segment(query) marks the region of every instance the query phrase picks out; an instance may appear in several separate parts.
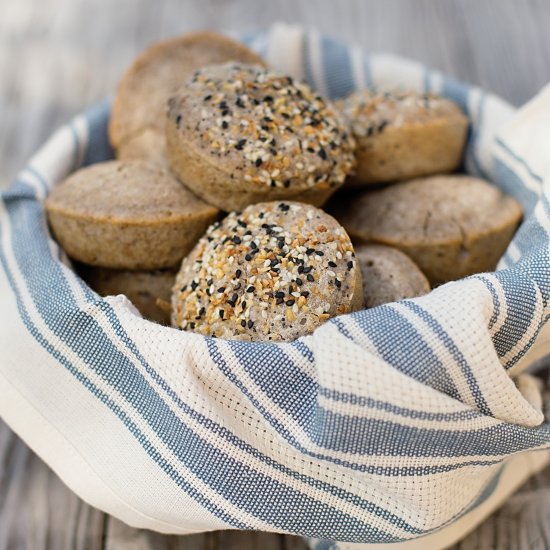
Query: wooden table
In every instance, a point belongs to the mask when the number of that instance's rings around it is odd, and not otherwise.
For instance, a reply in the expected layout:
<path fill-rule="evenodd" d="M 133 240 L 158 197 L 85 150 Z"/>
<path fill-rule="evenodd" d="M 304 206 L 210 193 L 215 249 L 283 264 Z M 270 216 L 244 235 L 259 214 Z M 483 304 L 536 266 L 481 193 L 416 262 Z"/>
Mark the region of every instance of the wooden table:
<path fill-rule="evenodd" d="M 123 70 L 143 47 L 160 38 L 199 28 L 250 30 L 281 20 L 313 26 L 344 41 L 359 43 L 367 51 L 389 51 L 415 58 L 431 66 L 495 92 L 519 106 L 550 80 L 550 2 L 546 0 L 141 0 L 0 0 L 0 187 L 5 186 L 28 157 L 55 128 L 88 105 L 112 92 Z M 217 549 L 304 550 L 305 545 L 299 538 L 257 533 L 213 533 L 188 537 L 170 537 L 130 528 L 83 503 L 4 425 L 0 423 L 0 550 L 23 549 L 41 550 L 106 549 L 110 550 Z M 458 546 L 463 549 L 550 549 L 550 469 L 531 481 L 499 511 Z"/>

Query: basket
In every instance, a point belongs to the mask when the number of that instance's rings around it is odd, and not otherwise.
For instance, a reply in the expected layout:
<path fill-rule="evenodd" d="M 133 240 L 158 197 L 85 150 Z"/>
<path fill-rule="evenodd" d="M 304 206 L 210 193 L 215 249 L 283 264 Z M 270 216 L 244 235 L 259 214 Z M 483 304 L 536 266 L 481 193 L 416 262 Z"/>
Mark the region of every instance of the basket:
<path fill-rule="evenodd" d="M 463 166 L 466 172 L 489 179 L 522 202 L 527 215 L 497 270 L 441 286 L 428 295 L 332 319 L 310 336 L 285 344 L 232 342 L 203 337 L 145 321 L 124 296 L 100 298 L 71 270 L 70 263 L 49 235 L 42 203 L 51 187 L 79 167 L 111 157 L 106 132 L 110 102 L 100 103 L 54 134 L 0 198 L 0 416 L 85 501 L 133 526 L 180 534 L 219 529 L 251 529 L 298 534 L 308 537 L 313 548 L 440 548 L 462 537 L 498 505 L 521 482 L 549 461 L 550 427 L 543 415 L 544 381 L 524 369 L 550 352 L 550 340 L 543 329 L 549 316 L 550 283 L 548 186 L 543 179 L 549 166 L 542 144 L 549 142 L 550 92 L 546 91 L 518 112 L 495 96 L 452 80 L 417 63 L 386 55 L 367 55 L 311 31 L 279 24 L 268 31 L 243 38 L 276 68 L 306 80 L 333 99 L 365 85 L 403 87 L 436 92 L 457 101 L 471 120 Z"/>

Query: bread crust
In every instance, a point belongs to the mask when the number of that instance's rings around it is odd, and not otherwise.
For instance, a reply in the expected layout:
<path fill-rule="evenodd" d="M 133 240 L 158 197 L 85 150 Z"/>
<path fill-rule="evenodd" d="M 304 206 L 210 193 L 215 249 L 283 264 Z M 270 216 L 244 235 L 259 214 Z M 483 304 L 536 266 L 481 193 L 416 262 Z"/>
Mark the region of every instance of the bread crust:
<path fill-rule="evenodd" d="M 363 277 L 363 290 L 365 307 L 369 308 L 388 303 L 421 296 L 431 291 L 429 281 L 419 268 L 407 255 L 395 248 L 379 245 L 363 245 L 355 246 L 356 258 L 359 263 Z"/>
<path fill-rule="evenodd" d="M 401 181 L 423 176 L 454 171 L 460 164 L 468 127 L 468 120 L 457 105 L 447 99 L 431 94 L 421 94 L 414 92 L 374 92 L 366 90 L 354 93 L 336 104 L 350 124 L 357 143 L 356 154 L 358 166 L 345 185 L 356 188 L 367 187 L 374 184 Z"/>
<path fill-rule="evenodd" d="M 172 298 L 172 325 L 180 328 L 222 338 L 255 341 L 288 341 L 308 334 L 331 317 L 360 309 L 363 302 L 361 273 L 354 256 L 353 248 L 346 232 L 331 216 L 310 205 L 288 201 L 278 202 L 253 204 L 241 212 L 228 215 L 223 221 L 211 227 L 190 254 L 183 261 L 174 286 Z"/>
<path fill-rule="evenodd" d="M 219 211 L 195 197 L 165 169 L 144 161 L 112 161 L 93 165 L 78 171 L 54 188 L 45 204 L 50 225 L 56 238 L 69 256 L 87 264 L 116 269 L 131 269 L 142 270 L 166 268 L 176 265 L 194 245 L 208 226 L 218 216 Z"/>
<path fill-rule="evenodd" d="M 171 168 L 181 181 L 200 197 L 226 211 L 241 209 L 250 204 L 271 200 L 285 199 L 322 205 L 343 182 L 354 164 L 353 150 L 355 145 L 345 124 L 331 104 L 318 96 L 306 85 L 256 66 L 230 63 L 203 68 L 170 99 L 166 128 L 167 152 Z"/>
<path fill-rule="evenodd" d="M 164 132 L 166 102 L 171 93 L 179 86 L 197 69 L 205 65 L 233 60 L 264 65 L 262 58 L 242 44 L 223 35 L 208 31 L 199 31 L 156 43 L 147 48 L 130 66 L 119 83 L 112 109 L 108 131 L 111 144 L 116 153 L 124 147 L 125 143 L 150 130 L 156 130 L 161 137 Z"/>
<path fill-rule="evenodd" d="M 475 273 L 493 270 L 512 238 L 522 215 L 522 208 L 515 199 L 502 193 L 497 187 L 481 179 L 462 175 L 448 175 L 417 179 L 392 185 L 384 189 L 359 192 L 348 197 L 341 197 L 331 210 L 356 242 L 381 244 L 397 248 L 412 258 L 428 278 L 432 285 L 462 278 Z"/>

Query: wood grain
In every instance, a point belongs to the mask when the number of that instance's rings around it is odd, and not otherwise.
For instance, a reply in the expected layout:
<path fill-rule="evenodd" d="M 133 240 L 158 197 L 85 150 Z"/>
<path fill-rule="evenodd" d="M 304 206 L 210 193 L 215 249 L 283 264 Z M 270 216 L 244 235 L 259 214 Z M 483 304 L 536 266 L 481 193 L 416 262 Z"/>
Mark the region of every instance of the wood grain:
<path fill-rule="evenodd" d="M 413 58 L 496 93 L 518 105 L 530 98 L 550 79 L 550 3 L 546 0 L 315 0 L 89 0 L 0 0 L 0 188 L 4 187 L 31 154 L 55 128 L 88 105 L 112 93 L 123 70 L 146 45 L 161 38 L 200 28 L 243 30 L 265 27 L 277 20 L 313 26 L 335 38 L 359 44 L 365 51 L 388 51 Z M 254 533 L 219 532 L 185 537 L 165 536 L 132 528 L 91 508 L 76 497 L 5 425 L 0 424 L 0 550 L 24 549 L 189 550 L 305 550 L 305 543 L 296 537 Z M 517 550 L 550 548 L 550 469 L 532 480 L 497 513 L 454 548 L 462 550 Z"/>

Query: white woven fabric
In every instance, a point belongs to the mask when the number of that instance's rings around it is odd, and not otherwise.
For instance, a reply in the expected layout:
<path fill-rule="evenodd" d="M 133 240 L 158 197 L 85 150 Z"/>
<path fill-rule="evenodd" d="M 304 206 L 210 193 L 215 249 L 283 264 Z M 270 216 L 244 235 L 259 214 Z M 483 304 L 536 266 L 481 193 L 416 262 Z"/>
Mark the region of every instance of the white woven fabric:
<path fill-rule="evenodd" d="M 289 344 L 250 344 L 205 338 L 144 321 L 124 297 L 99 298 L 72 271 L 47 230 L 42 203 L 50 188 L 79 166 L 110 158 L 106 134 L 108 104 L 99 105 L 56 133 L 4 194 L 0 205 L 0 415 L 83 499 L 133 525 L 174 533 L 224 528 L 255 529 L 302 534 L 311 538 L 314 548 L 360 548 L 359 543 L 397 543 L 432 534 L 498 500 L 507 461 L 521 453 L 550 448 L 550 426 L 544 420 L 538 381 L 520 371 L 550 350 L 541 330 L 548 320 L 550 291 L 549 236 L 550 232 L 549 163 L 544 144 L 550 143 L 550 89 L 517 113 L 501 100 L 430 71 L 415 63 L 384 55 L 368 56 L 309 31 L 280 25 L 269 32 L 244 38 L 278 68 L 307 79 L 320 91 L 335 98 L 364 85 L 399 85 L 440 93 L 458 102 L 471 119 L 471 130 L 464 161 L 466 171 L 486 177 L 521 201 L 527 216 L 497 271 L 445 285 L 426 296 L 333 319 L 310 336 Z"/>

